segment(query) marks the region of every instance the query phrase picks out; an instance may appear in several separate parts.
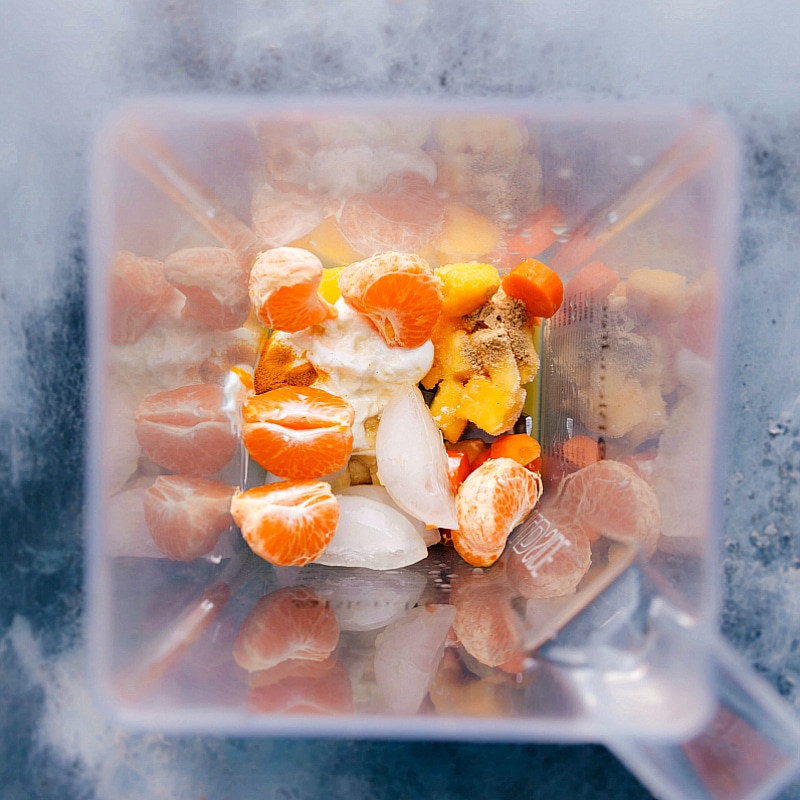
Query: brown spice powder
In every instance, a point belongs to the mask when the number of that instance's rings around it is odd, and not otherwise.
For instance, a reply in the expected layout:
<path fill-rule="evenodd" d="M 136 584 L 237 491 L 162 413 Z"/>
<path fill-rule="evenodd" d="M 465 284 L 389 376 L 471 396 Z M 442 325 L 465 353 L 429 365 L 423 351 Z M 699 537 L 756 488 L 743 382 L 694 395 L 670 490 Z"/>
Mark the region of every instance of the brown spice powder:
<path fill-rule="evenodd" d="M 271 336 L 263 345 L 253 376 L 255 394 L 262 394 L 268 391 L 286 386 L 310 386 L 315 382 L 318 376 L 313 366 L 308 362 L 297 363 L 297 354 L 295 350 L 275 336 Z"/>

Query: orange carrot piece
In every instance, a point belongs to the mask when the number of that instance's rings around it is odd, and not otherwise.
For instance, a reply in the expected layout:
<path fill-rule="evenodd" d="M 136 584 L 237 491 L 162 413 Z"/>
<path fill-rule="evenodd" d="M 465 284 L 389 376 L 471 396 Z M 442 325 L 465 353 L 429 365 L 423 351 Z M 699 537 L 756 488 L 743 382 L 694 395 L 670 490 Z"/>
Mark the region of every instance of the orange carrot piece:
<path fill-rule="evenodd" d="M 491 458 L 507 457 L 512 459 L 525 467 L 541 457 L 541 447 L 537 441 L 526 434 L 508 434 L 498 437 L 491 446 Z"/>
<path fill-rule="evenodd" d="M 564 292 L 562 281 L 556 273 L 544 264 L 534 259 L 526 259 L 510 272 L 503 277 L 501 285 L 506 294 L 524 302 L 530 316 L 549 318 L 555 314 L 562 303 Z"/>
<path fill-rule="evenodd" d="M 471 465 L 473 472 L 479 467 L 486 461 L 491 457 L 491 449 L 488 447 L 479 453 Z"/>
<path fill-rule="evenodd" d="M 600 261 L 592 261 L 580 269 L 568 282 L 564 291 L 565 297 L 573 297 L 581 294 L 590 295 L 596 301 L 601 301 L 614 291 L 620 280 L 619 275 Z"/>
<path fill-rule="evenodd" d="M 481 453 L 488 449 L 486 444 L 483 440 L 477 439 L 464 440 L 451 444 L 448 443 L 447 448 L 448 453 L 453 452 L 463 452 L 468 456 L 470 469 L 475 469 L 475 461 Z"/>
<path fill-rule="evenodd" d="M 471 468 L 468 454 L 463 451 L 447 448 L 448 472 L 451 487 L 456 494 L 459 488 L 463 482 L 471 472 Z"/>
<path fill-rule="evenodd" d="M 564 442 L 561 447 L 564 458 L 571 464 L 580 469 L 600 460 L 600 451 L 598 443 L 593 439 L 587 436 L 581 435 L 576 435 Z"/>

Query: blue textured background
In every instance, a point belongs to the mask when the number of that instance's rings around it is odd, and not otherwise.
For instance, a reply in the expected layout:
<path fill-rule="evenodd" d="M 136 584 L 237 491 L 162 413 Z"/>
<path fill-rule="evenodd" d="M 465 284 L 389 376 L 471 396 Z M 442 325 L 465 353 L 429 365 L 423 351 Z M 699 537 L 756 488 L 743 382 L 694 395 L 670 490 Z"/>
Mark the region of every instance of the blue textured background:
<path fill-rule="evenodd" d="M 798 242 L 800 189 L 800 16 L 793 0 L 774 0 L 758 8 L 744 0 L 687 0 L 627 2 L 425 2 L 421 0 L 261 0 L 77 0 L 66 7 L 36 0 L 4 4 L 0 11 L 0 533 L 6 556 L 0 560 L 0 794 L 5 798 L 315 798 L 596 798 L 643 798 L 651 796 L 602 747 L 211 739 L 134 735 L 114 729 L 95 711 L 86 688 L 82 634 L 82 521 L 86 376 L 86 169 L 93 127 L 119 98 L 152 91 L 291 92 L 393 92 L 458 95 L 508 95 L 563 99 L 674 99 L 703 101 L 728 114 L 742 136 L 745 171 L 737 312 L 729 327 L 737 342 L 727 456 L 722 629 L 739 652 L 796 708 L 800 660 L 800 547 L 796 541 L 800 466 L 800 395 Z M 784 797 L 800 797 L 799 782 Z"/>

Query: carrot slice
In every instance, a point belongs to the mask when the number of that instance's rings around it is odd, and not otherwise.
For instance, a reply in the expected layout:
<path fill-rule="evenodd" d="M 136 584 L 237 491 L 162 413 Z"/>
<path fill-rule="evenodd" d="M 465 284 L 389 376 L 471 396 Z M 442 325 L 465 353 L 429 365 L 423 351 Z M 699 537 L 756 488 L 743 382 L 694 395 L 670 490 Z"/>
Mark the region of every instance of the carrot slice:
<path fill-rule="evenodd" d="M 565 296 L 574 297 L 583 294 L 598 302 L 604 299 L 614 291 L 620 280 L 619 275 L 613 270 L 600 261 L 592 261 L 580 269 L 568 282 L 564 291 Z"/>
<path fill-rule="evenodd" d="M 491 458 L 510 458 L 525 467 L 541 457 L 541 448 L 539 442 L 526 434 L 509 434 L 498 437 L 491 445 Z"/>
<path fill-rule="evenodd" d="M 580 469 L 585 467 L 600 460 L 600 449 L 597 441 L 587 436 L 581 435 L 576 435 L 564 442 L 561 447 L 564 458 L 571 464 Z"/>
<path fill-rule="evenodd" d="M 447 449 L 448 453 L 457 452 L 463 452 L 468 456 L 470 468 L 474 469 L 476 465 L 475 462 L 479 455 L 488 449 L 487 445 L 482 439 L 469 439 L 450 444 L 448 442 Z"/>
<path fill-rule="evenodd" d="M 523 301 L 530 316 L 548 318 L 554 315 L 562 303 L 564 292 L 563 283 L 557 274 L 543 263 L 534 259 L 526 259 L 502 278 L 502 287 L 507 295 Z"/>
<path fill-rule="evenodd" d="M 471 469 L 469 457 L 466 452 L 447 448 L 448 475 L 453 493 L 457 493 L 460 486 L 470 473 Z"/>

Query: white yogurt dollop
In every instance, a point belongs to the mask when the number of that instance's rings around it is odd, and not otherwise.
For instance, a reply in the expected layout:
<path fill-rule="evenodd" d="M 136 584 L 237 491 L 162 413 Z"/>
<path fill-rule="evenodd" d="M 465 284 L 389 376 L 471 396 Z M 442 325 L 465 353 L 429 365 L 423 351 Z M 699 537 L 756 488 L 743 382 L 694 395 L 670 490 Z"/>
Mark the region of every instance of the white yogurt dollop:
<path fill-rule="evenodd" d="M 311 329 L 292 334 L 277 334 L 310 362 L 317 371 L 319 376 L 314 386 L 346 398 L 353 404 L 355 411 L 353 454 L 374 452 L 374 440 L 368 442 L 364 427 L 364 421 L 380 415 L 395 389 L 404 384 L 417 384 L 429 371 L 433 361 L 434 349 L 430 339 L 418 348 L 389 347 L 366 318 L 340 299 L 335 305 L 339 313 L 337 317 Z"/>

